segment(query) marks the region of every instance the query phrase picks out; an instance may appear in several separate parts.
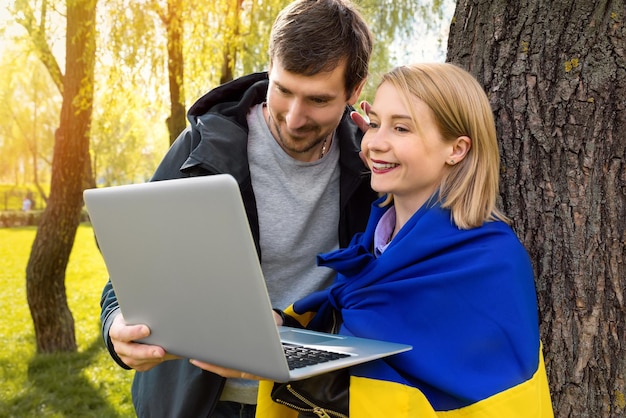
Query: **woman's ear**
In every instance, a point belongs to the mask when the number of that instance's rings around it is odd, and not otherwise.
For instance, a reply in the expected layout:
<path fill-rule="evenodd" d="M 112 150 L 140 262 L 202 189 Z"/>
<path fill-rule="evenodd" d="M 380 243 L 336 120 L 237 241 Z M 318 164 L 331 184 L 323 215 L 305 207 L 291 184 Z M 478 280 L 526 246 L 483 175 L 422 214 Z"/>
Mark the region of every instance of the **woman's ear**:
<path fill-rule="evenodd" d="M 453 166 L 463 160 L 471 148 L 471 139 L 467 136 L 460 136 L 454 141 L 450 155 L 448 157 L 448 163 Z"/>

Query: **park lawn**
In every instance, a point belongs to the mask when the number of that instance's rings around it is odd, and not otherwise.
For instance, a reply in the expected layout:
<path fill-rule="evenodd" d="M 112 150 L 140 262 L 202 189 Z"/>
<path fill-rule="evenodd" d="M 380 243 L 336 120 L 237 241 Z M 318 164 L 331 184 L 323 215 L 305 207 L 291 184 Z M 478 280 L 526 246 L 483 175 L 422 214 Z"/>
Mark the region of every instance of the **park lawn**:
<path fill-rule="evenodd" d="M 35 227 L 11 228 L 0 228 L 0 282 L 3 287 L 0 298 L 0 417 L 130 417 L 135 416 L 130 397 L 130 384 L 133 373 L 119 368 L 110 358 L 103 344 L 100 333 L 99 304 L 101 291 L 107 279 L 107 272 L 101 257 L 95 245 L 92 229 L 89 225 L 80 225 L 66 272 L 66 287 L 68 303 L 73 314 L 78 351 L 73 353 L 46 355 L 36 355 L 34 331 L 26 296 L 25 271 L 30 251 L 36 232 Z"/>

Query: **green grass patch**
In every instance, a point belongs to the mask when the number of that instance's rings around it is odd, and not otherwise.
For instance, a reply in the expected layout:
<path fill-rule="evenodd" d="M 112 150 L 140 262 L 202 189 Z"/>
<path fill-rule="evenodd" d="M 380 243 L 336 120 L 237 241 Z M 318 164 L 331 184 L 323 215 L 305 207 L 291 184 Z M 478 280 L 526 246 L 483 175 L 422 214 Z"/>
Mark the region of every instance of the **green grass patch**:
<path fill-rule="evenodd" d="M 36 231 L 34 227 L 0 229 L 0 282 L 4 286 L 0 296 L 0 391 L 0 417 L 135 417 L 130 396 L 130 384 L 133 373 L 119 368 L 110 358 L 100 336 L 99 305 L 101 291 L 107 279 L 106 268 L 96 247 L 92 229 L 87 225 L 80 225 L 74 247 L 67 267 L 66 284 L 68 303 L 74 317 L 78 352 L 44 355 L 36 355 L 34 331 L 26 296 L 25 270 Z"/>

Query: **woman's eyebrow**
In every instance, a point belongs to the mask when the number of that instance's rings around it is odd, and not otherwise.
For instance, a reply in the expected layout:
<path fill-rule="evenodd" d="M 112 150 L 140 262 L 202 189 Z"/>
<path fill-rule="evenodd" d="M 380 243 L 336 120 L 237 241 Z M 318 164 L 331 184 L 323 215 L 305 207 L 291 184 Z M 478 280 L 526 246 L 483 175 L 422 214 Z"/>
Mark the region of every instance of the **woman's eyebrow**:
<path fill-rule="evenodd" d="M 412 120 L 412 119 L 410 115 L 400 114 L 392 114 L 391 116 L 390 114 L 390 119 L 395 120 L 401 119 Z M 373 115 L 377 117 L 379 117 L 379 115 L 374 110 L 370 109 L 368 113 L 368 115 Z"/>

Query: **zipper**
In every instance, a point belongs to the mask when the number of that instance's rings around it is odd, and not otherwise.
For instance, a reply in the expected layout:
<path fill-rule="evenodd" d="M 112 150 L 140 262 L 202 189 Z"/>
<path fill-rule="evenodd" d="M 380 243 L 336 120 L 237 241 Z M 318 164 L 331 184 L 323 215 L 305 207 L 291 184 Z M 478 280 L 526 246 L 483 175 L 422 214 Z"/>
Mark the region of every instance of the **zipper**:
<path fill-rule="evenodd" d="M 338 333 L 338 329 L 337 312 L 335 309 L 332 309 L 332 326 L 330 331 L 328 332 L 332 334 L 336 334 Z"/>
<path fill-rule="evenodd" d="M 292 388 L 292 387 L 289 383 L 286 387 L 288 391 L 296 397 L 311 408 L 303 408 L 280 399 L 276 399 L 275 401 L 280 403 L 293 409 L 302 412 L 311 412 L 315 414 L 321 418 L 329 418 L 333 417 L 342 418 L 349 418 L 348 416 L 338 412 L 330 410 L 327 410 L 316 405 Z"/>

